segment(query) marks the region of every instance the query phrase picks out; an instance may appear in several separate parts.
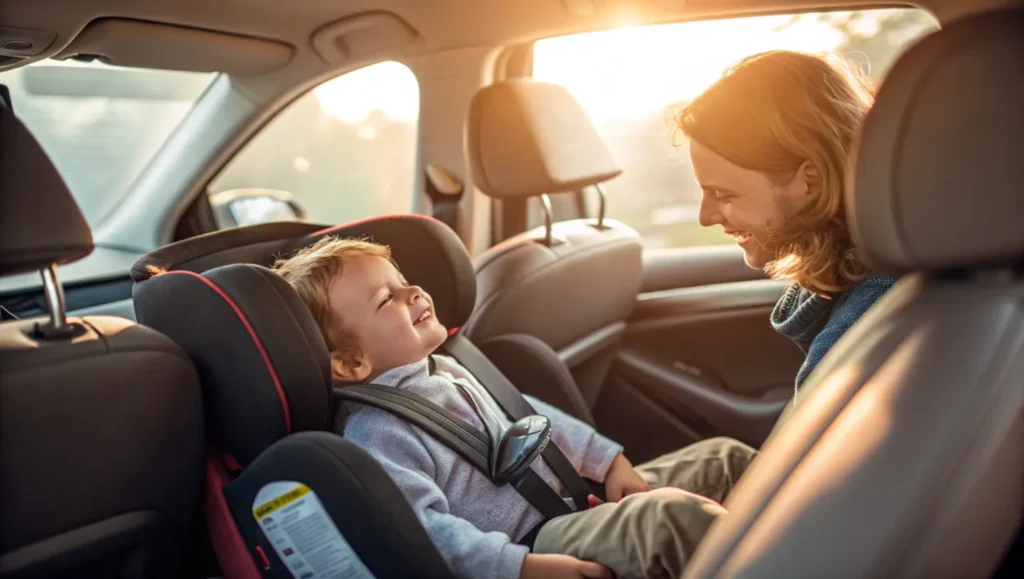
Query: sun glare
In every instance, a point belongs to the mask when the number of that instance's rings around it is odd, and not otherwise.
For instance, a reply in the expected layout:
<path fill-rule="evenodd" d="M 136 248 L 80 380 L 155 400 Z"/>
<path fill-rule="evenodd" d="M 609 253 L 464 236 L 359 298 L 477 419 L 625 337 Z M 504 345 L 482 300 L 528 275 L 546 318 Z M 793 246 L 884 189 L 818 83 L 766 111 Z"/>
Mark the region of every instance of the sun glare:
<path fill-rule="evenodd" d="M 419 88 L 415 76 L 407 66 L 392 60 L 372 65 L 340 76 L 317 87 L 314 91 L 316 99 L 327 114 L 347 124 L 358 124 L 367 121 L 376 109 L 393 121 L 411 123 L 417 119 L 419 111 Z"/>
<path fill-rule="evenodd" d="M 834 50 L 843 39 L 833 27 L 810 16 L 799 18 L 782 33 L 777 30 L 792 19 L 790 15 L 772 16 L 625 28 L 542 40 L 536 43 L 534 55 L 534 78 L 557 83 L 567 87 L 594 118 L 642 118 L 674 102 L 692 99 L 718 78 L 727 67 L 746 56 L 769 49 L 788 49 L 819 53 Z"/>

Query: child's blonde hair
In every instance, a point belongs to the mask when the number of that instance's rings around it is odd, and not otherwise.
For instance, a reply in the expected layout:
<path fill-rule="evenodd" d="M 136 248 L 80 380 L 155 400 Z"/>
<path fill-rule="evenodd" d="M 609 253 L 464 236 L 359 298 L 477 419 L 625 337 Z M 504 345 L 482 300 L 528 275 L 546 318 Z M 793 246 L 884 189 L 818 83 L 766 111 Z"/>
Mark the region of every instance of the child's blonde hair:
<path fill-rule="evenodd" d="M 825 57 L 789 51 L 770 51 L 744 58 L 675 117 L 676 125 L 684 134 L 736 165 L 767 174 L 775 181 L 786 183 L 807 160 L 822 174 L 822 192 L 808 207 L 781 231 L 772 232 L 777 251 L 776 260 L 765 269 L 773 278 L 794 283 L 823 296 L 847 289 L 866 276 L 866 268 L 854 249 L 848 232 L 843 200 L 848 157 L 860 126 L 875 98 L 867 79 L 850 63 L 838 57 Z"/>
<path fill-rule="evenodd" d="M 389 247 L 367 241 L 352 239 L 342 239 L 328 235 L 311 246 L 302 249 L 290 257 L 277 260 L 273 267 L 297 292 L 310 310 L 330 350 L 339 353 L 347 363 L 356 363 L 361 354 L 361 346 L 356 336 L 345 330 L 342 320 L 335 316 L 330 306 L 329 293 L 330 284 L 343 272 L 345 260 L 359 256 L 381 257 L 394 263 Z"/>

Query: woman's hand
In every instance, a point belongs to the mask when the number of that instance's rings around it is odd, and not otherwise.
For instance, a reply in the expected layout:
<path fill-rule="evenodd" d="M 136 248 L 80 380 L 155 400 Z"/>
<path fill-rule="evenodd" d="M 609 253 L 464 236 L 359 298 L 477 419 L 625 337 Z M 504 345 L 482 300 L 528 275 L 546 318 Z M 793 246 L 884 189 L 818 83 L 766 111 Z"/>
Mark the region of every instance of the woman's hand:
<path fill-rule="evenodd" d="M 631 494 L 650 491 L 650 485 L 633 469 L 633 465 L 620 453 L 613 461 L 605 477 L 606 499 L 611 502 L 616 502 Z"/>
<path fill-rule="evenodd" d="M 612 573 L 599 563 L 583 561 L 567 555 L 549 554 L 532 554 L 527 554 L 521 569 L 520 579 L 613 579 Z"/>

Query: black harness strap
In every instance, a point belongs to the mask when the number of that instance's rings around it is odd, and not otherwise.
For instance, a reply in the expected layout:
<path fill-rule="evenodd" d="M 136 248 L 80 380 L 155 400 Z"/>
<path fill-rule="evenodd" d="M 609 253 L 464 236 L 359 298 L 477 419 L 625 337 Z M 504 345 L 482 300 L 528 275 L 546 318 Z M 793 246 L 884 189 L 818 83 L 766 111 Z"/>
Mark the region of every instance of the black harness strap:
<path fill-rule="evenodd" d="M 443 348 L 469 370 L 488 391 L 501 407 L 514 421 L 536 413 L 524 397 L 506 376 L 473 344 L 467 339 L 457 334 L 446 340 Z M 587 497 L 591 492 L 590 488 L 555 443 L 547 445 L 542 454 L 543 458 L 568 491 L 579 511 L 588 509 Z"/>
<path fill-rule="evenodd" d="M 332 391 L 336 399 L 371 406 L 388 412 L 418 427 L 458 454 L 493 481 L 489 466 L 490 441 L 486 435 L 443 407 L 420 395 L 392 387 L 373 384 L 336 387 Z M 573 512 L 562 499 L 533 469 L 526 469 L 520 477 L 511 483 L 524 498 L 541 513 L 545 520 Z"/>

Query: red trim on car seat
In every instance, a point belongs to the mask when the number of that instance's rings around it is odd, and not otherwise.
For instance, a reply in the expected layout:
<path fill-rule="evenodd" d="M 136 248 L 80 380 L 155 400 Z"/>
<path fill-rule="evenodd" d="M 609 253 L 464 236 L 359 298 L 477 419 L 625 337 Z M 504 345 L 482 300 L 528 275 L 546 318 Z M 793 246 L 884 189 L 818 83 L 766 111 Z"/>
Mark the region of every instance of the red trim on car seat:
<path fill-rule="evenodd" d="M 254 329 L 238 305 L 231 297 L 212 281 L 198 273 L 181 270 L 174 270 L 161 275 L 181 274 L 189 276 L 199 280 L 216 292 L 231 308 L 246 329 L 262 358 L 274 384 L 282 409 L 286 433 L 292 434 L 290 413 L 283 387 L 268 354 Z"/>
<path fill-rule="evenodd" d="M 240 471 L 244 470 L 241 465 L 234 457 L 227 453 L 223 453 L 222 456 L 224 465 L 229 469 L 233 471 Z"/>
<path fill-rule="evenodd" d="M 303 237 L 309 237 L 327 234 L 338 230 L 394 217 L 404 217 L 416 218 L 433 221 L 439 221 L 431 216 L 416 214 L 397 214 L 395 215 L 375 216 L 347 223 L 333 226 L 307 234 Z"/>
<path fill-rule="evenodd" d="M 246 545 L 230 512 L 223 494 L 223 487 L 230 479 L 213 451 L 207 453 L 206 484 L 204 499 L 204 512 L 216 558 L 225 577 L 233 579 L 259 579 L 261 574 Z"/>
<path fill-rule="evenodd" d="M 455 335 L 460 329 L 460 327 L 453 327 L 455 328 L 451 328 L 448 332 L 448 336 L 450 337 Z"/>

